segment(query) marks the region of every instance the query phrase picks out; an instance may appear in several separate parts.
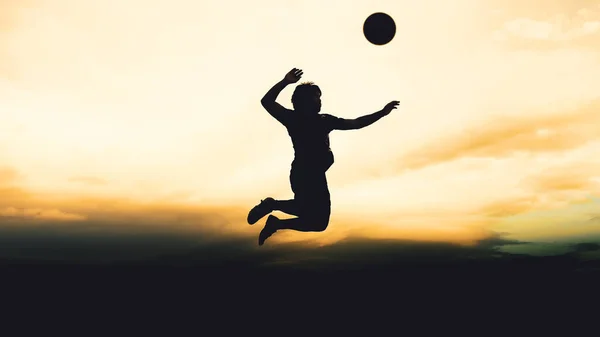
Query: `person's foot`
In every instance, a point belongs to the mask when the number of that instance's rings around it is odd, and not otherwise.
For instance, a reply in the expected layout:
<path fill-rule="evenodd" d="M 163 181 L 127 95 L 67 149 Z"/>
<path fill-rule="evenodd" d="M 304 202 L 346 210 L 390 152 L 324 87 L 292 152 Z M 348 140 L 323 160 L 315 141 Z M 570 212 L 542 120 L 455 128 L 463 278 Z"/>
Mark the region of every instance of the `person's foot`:
<path fill-rule="evenodd" d="M 277 231 L 277 227 L 276 224 L 279 220 L 276 216 L 270 215 L 269 216 L 264 227 L 259 234 L 258 242 L 259 246 L 263 245 L 265 240 L 271 236 L 271 235 Z"/>
<path fill-rule="evenodd" d="M 262 218 L 273 211 L 273 206 L 274 198 L 268 197 L 263 200 L 257 205 L 251 209 L 247 217 L 247 221 L 250 225 L 254 224 Z"/>

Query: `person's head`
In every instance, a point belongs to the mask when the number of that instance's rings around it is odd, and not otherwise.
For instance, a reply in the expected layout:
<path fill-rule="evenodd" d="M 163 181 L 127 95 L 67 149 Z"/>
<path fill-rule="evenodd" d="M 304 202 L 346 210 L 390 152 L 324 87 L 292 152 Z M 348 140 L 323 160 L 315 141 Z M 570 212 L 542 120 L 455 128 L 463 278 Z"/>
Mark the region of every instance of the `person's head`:
<path fill-rule="evenodd" d="M 297 86 L 292 96 L 292 103 L 294 107 L 294 110 L 305 113 L 312 113 L 316 114 L 320 112 L 321 108 L 321 91 L 319 87 L 312 82 L 306 82 Z"/>

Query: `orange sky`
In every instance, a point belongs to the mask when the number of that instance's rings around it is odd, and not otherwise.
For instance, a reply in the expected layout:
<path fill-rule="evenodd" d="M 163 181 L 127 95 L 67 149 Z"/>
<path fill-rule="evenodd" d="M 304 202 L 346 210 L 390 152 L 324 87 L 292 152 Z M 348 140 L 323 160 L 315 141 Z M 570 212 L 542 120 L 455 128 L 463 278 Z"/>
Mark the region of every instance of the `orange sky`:
<path fill-rule="evenodd" d="M 376 111 L 392 100 L 401 100 L 400 109 L 374 125 L 360 131 L 332 132 L 331 140 L 336 162 L 328 173 L 333 205 L 332 223 L 325 234 L 283 233 L 272 241 L 311 240 L 329 244 L 349 235 L 468 242 L 498 231 L 529 240 L 600 232 L 598 201 L 590 200 L 600 192 L 600 91 L 600 6 L 594 1 L 543 1 L 544 12 L 539 12 L 541 1 L 491 0 L 361 1 L 357 2 L 329 1 L 169 1 L 7 0 L 0 2 L 0 227 L 17 218 L 85 223 L 105 212 L 104 221 L 117 214 L 114 207 L 137 214 L 143 203 L 159 208 L 223 210 L 228 225 L 221 233 L 258 235 L 258 229 L 244 224 L 246 210 L 265 196 L 291 198 L 288 175 L 293 153 L 287 131 L 262 109 L 260 97 L 293 66 L 304 69 L 304 80 L 315 81 L 323 90 L 323 111 L 347 119 Z M 397 35 L 389 45 L 371 46 L 362 35 L 362 22 L 374 11 L 385 11 L 397 21 Z M 290 108 L 292 87 L 282 93 L 278 101 Z M 200 221 L 185 226 L 192 231 L 207 225 Z M 102 201 L 94 208 L 82 197 Z"/>

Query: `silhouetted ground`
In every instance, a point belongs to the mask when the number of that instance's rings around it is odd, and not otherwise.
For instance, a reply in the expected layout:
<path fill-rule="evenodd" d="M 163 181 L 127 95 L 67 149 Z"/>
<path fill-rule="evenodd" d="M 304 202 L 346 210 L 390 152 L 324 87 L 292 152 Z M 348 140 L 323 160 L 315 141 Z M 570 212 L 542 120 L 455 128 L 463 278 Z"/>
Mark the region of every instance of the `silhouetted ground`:
<path fill-rule="evenodd" d="M 28 317 L 52 315 L 66 308 L 70 313 L 61 319 L 70 322 L 96 320 L 95 327 L 113 326 L 115 318 L 133 327 L 133 332 L 152 331 L 155 323 L 167 324 L 167 330 L 160 335 L 181 335 L 176 329 L 188 326 L 199 335 L 227 335 L 242 333 L 274 333 L 287 335 L 286 330 L 318 325 L 334 326 L 331 334 L 337 335 L 356 332 L 359 326 L 376 329 L 391 325 L 408 335 L 408 326 L 420 321 L 418 329 L 440 329 L 445 333 L 472 327 L 480 317 L 502 321 L 509 316 L 513 317 L 501 326 L 514 326 L 515 319 L 528 320 L 541 313 L 586 311 L 587 304 L 594 306 L 600 278 L 600 260 L 585 261 L 575 252 L 561 255 L 540 257 L 504 253 L 485 245 L 467 248 L 446 244 L 384 241 L 380 242 L 348 241 L 333 246 L 307 249 L 291 244 L 256 249 L 228 243 L 224 251 L 220 244 L 204 246 L 187 252 L 140 260 L 108 262 L 97 259 L 93 262 L 60 260 L 54 261 L 7 259 L 0 261 L 4 305 Z M 451 318 L 459 326 L 451 330 L 439 320 Z M 309 333 L 321 335 L 324 330 L 316 329 Z M 217 330 L 207 332 L 208 326 L 217 326 Z M 363 335 L 375 334 L 371 329 Z"/>
<path fill-rule="evenodd" d="M 233 293 L 245 288 L 273 290 L 291 295 L 304 292 L 358 293 L 406 287 L 429 291 L 428 287 L 440 288 L 453 287 L 469 292 L 480 287 L 492 289 L 496 286 L 508 287 L 538 283 L 540 287 L 578 282 L 580 287 L 586 286 L 586 282 L 600 278 L 600 260 L 585 261 L 571 254 L 537 257 L 524 255 L 497 253 L 493 256 L 447 256 L 443 252 L 427 255 L 394 254 L 385 251 L 378 254 L 350 254 L 336 258 L 330 257 L 321 260 L 317 257 L 310 259 L 309 252 L 297 251 L 308 259 L 301 261 L 273 261 L 267 253 L 259 257 L 220 259 L 203 255 L 198 258 L 186 255 L 139 261 L 123 261 L 99 263 L 71 262 L 66 261 L 0 260 L 0 269 L 5 283 L 11 282 L 18 287 L 39 283 L 52 284 L 58 288 L 65 287 L 67 291 L 74 290 L 81 284 L 97 285 L 104 289 L 118 289 L 135 284 L 135 291 L 146 287 L 156 295 L 164 291 L 179 291 L 216 296 L 217 289 L 225 289 Z"/>

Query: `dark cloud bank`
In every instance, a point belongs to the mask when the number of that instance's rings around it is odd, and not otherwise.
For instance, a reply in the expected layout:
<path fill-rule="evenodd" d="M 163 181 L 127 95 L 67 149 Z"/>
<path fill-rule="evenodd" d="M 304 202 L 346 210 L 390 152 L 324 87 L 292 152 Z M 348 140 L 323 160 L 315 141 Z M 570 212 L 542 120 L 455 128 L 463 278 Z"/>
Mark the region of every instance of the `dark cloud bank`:
<path fill-rule="evenodd" d="M 329 246 L 317 247 L 291 243 L 256 246 L 256 236 L 213 236 L 208 240 L 193 236 L 158 233 L 141 235 L 65 236 L 46 234 L 11 236 L 4 232 L 0 244 L 5 254 L 25 246 L 20 257 L 14 256 L 1 260 L 0 271 L 4 288 L 49 303 L 79 302 L 78 307 L 93 305 L 94 312 L 106 307 L 112 313 L 119 312 L 128 317 L 161 313 L 160 321 L 183 315 L 195 314 L 194 327 L 211 317 L 210 322 L 233 328 L 232 317 L 243 317 L 251 325 L 262 324 L 264 319 L 275 320 L 267 324 L 277 324 L 282 319 L 301 319 L 302 325 L 318 320 L 344 319 L 345 323 L 337 327 L 340 331 L 351 331 L 354 323 L 346 320 L 355 315 L 358 323 L 368 320 L 396 322 L 400 312 L 419 310 L 421 317 L 447 316 L 465 312 L 461 308 L 468 303 L 470 311 L 506 305 L 531 307 L 546 301 L 585 299 L 598 286 L 600 261 L 581 259 L 581 254 L 600 250 L 598 243 L 576 243 L 568 254 L 549 256 L 535 256 L 502 252 L 503 245 L 529 245 L 497 236 L 481 241 L 477 246 L 465 247 L 452 244 L 389 240 L 347 239 Z M 440 305 L 455 307 L 442 313 Z M 237 326 L 244 331 L 250 325 Z M 31 257 L 44 254 L 45 259 Z"/>
<path fill-rule="evenodd" d="M 210 278 L 236 274 L 258 275 L 274 273 L 282 275 L 313 275 L 370 274 L 402 275 L 405 279 L 422 277 L 426 275 L 448 278 L 468 276 L 481 277 L 494 275 L 503 278 L 518 274 L 530 276 L 541 275 L 594 274 L 600 269 L 600 260 L 582 259 L 580 254 L 600 251 L 600 245 L 595 242 L 583 242 L 571 245 L 567 253 L 549 256 L 535 256 L 524 254 L 507 253 L 501 247 L 519 245 L 527 246 L 531 243 L 507 239 L 499 234 L 480 241 L 476 245 L 467 247 L 449 243 L 374 239 L 349 238 L 327 246 L 320 247 L 303 243 L 282 243 L 272 242 L 258 248 L 255 237 L 245 234 L 219 236 L 213 232 L 191 233 L 133 227 L 116 230 L 70 232 L 60 227 L 30 226 L 26 228 L 0 228 L 0 265 L 4 268 L 20 268 L 24 270 L 118 270 L 123 273 L 134 272 L 162 273 L 167 270 Z"/>
<path fill-rule="evenodd" d="M 4 212 L 0 219 L 0 282 L 4 291 L 17 298 L 16 303 L 30 311 L 45 303 L 51 306 L 44 314 L 55 312 L 58 304 L 68 304 L 81 314 L 91 315 L 85 309 L 102 312 L 101 317 L 118 312 L 127 317 L 143 315 L 147 325 L 149 312 L 161 312 L 168 316 L 193 313 L 195 325 L 207 323 L 206 312 L 217 313 L 216 321 L 235 326 L 236 322 L 226 321 L 232 317 L 254 317 L 268 315 L 282 315 L 295 320 L 295 326 L 315 317 L 325 319 L 342 316 L 346 324 L 337 328 L 348 329 L 352 313 L 381 310 L 395 315 L 401 308 L 414 310 L 416 305 L 425 306 L 427 317 L 443 297 L 445 303 L 460 304 L 467 298 L 476 298 L 495 305 L 501 294 L 523 294 L 531 298 L 531 292 L 542 296 L 580 298 L 574 295 L 597 287 L 599 260 L 593 258 L 600 249 L 600 238 L 573 242 L 568 252 L 550 256 L 537 256 L 507 253 L 506 246 L 525 247 L 532 244 L 508 239 L 504 233 L 499 233 L 468 247 L 446 243 L 350 238 L 322 247 L 300 243 L 278 243 L 274 240 L 261 247 L 257 246 L 258 227 L 240 234 L 240 226 L 244 227 L 245 209 L 204 209 L 169 206 L 129 204 L 121 200 L 85 200 L 56 203 L 39 203 L 18 188 L 0 188 L 0 209 L 58 210 L 63 214 L 83 215 L 85 220 L 72 220 L 32 217 L 36 212 Z M 9 181 L 13 174 L 4 174 Z M 399 318 L 389 317 L 391 323 Z"/>

